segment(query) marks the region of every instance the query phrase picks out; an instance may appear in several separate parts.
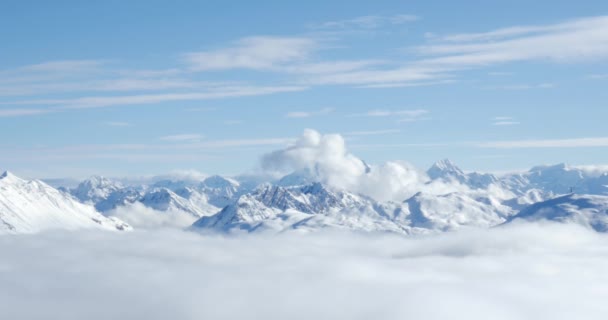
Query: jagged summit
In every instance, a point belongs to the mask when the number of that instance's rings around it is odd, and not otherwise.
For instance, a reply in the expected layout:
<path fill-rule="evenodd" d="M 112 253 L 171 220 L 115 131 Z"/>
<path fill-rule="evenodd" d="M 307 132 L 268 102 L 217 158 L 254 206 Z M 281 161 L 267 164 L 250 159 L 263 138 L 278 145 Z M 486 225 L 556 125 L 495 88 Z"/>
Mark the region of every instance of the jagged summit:
<path fill-rule="evenodd" d="M 427 171 L 427 173 L 431 179 L 446 178 L 457 178 L 461 177 L 465 175 L 463 171 L 454 163 L 448 159 L 445 159 L 438 161 L 432 166 Z"/>
<path fill-rule="evenodd" d="M 92 176 L 82 182 L 75 188 L 71 192 L 76 198 L 83 202 L 96 204 L 101 201 L 106 200 L 113 193 L 124 188 L 122 184 L 104 177 L 96 175 L 97 176 Z"/>
<path fill-rule="evenodd" d="M 28 183 L 35 184 L 45 184 L 41 181 L 37 180 L 33 180 L 29 181 L 18 176 L 14 174 L 10 171 L 4 171 L 0 176 L 0 185 L 4 185 L 6 187 L 23 185 Z"/>
<path fill-rule="evenodd" d="M 11 172 L 7 170 L 8 171 L 4 171 L 0 176 L 0 180 L 17 180 L 21 181 L 24 180 L 15 175 Z"/>

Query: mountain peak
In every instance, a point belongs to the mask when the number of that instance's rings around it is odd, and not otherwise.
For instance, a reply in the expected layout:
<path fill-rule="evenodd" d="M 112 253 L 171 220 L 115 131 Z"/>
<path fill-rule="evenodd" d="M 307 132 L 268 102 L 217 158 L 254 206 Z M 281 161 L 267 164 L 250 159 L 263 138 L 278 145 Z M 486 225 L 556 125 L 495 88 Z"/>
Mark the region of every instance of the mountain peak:
<path fill-rule="evenodd" d="M 451 160 L 447 159 L 442 160 L 438 161 L 427 171 L 427 173 L 431 179 L 443 178 L 447 176 L 463 176 L 464 172 L 455 164 Z"/>
<path fill-rule="evenodd" d="M 1 174 L 0 175 L 0 180 L 8 182 L 9 181 L 22 181 L 24 180 L 20 178 L 13 174 L 13 173 L 9 171 L 5 171 Z"/>
<path fill-rule="evenodd" d="M 229 188 L 238 187 L 239 183 L 233 179 L 225 177 L 218 175 L 212 175 L 203 180 L 203 184 L 208 187 L 211 188 Z"/>
<path fill-rule="evenodd" d="M 435 163 L 433 166 L 443 170 L 459 169 L 455 163 L 454 163 L 450 160 L 446 158 L 447 159 L 443 159 L 436 162 Z"/>

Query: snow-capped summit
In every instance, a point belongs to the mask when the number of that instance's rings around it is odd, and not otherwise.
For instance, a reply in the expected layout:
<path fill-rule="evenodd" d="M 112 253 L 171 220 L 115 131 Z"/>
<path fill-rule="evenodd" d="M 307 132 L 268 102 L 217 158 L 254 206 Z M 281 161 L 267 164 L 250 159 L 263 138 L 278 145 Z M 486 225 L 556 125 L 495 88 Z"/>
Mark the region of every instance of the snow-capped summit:
<path fill-rule="evenodd" d="M 203 180 L 203 185 L 209 188 L 238 188 L 239 186 L 239 182 L 233 179 L 225 177 L 218 175 L 213 175 Z"/>
<path fill-rule="evenodd" d="M 595 230 L 599 232 L 608 232 L 608 196 L 569 194 L 541 202 L 536 203 L 524 209 L 516 215 L 508 219 L 507 223 L 519 220 L 534 221 L 545 220 L 564 223 L 576 223 Z"/>
<path fill-rule="evenodd" d="M 528 190 L 533 189 L 538 189 L 544 192 L 554 194 L 567 194 L 573 192 L 583 194 L 608 195 L 608 176 L 604 173 L 590 172 L 581 168 L 573 167 L 563 164 L 538 166 L 534 167 L 527 172 L 517 174 L 513 174 L 503 178 L 502 184 L 507 188 L 517 193 L 523 193 Z"/>
<path fill-rule="evenodd" d="M 449 159 L 445 159 L 436 162 L 433 166 L 427 170 L 427 174 L 431 179 L 452 178 L 458 180 L 456 181 L 464 180 L 465 175 L 463 171 Z"/>
<path fill-rule="evenodd" d="M 305 170 L 300 170 L 284 176 L 275 183 L 276 185 L 285 187 L 292 186 L 300 186 L 312 183 L 317 181 L 312 173 L 309 169 L 303 169 Z"/>
<path fill-rule="evenodd" d="M 194 217 L 199 218 L 204 215 L 208 214 L 188 200 L 180 196 L 174 192 L 166 188 L 158 188 L 150 191 L 143 195 L 138 201 L 145 205 L 147 207 L 160 211 L 179 212 L 186 213 Z"/>
<path fill-rule="evenodd" d="M 487 188 L 492 184 L 496 183 L 498 180 L 494 175 L 490 174 L 473 172 L 466 174 L 458 166 L 448 159 L 444 159 L 435 163 L 432 167 L 427 170 L 427 175 L 433 180 L 442 180 L 445 182 L 457 182 L 468 186 L 474 189 L 480 189 Z"/>
<path fill-rule="evenodd" d="M 503 205 L 496 199 L 489 197 L 479 198 L 475 198 L 469 195 L 461 193 L 451 193 L 440 195 L 427 194 L 420 192 L 404 202 L 407 206 L 411 225 L 413 227 L 444 231 L 454 230 L 464 226 L 489 227 L 505 221 L 505 218 L 514 213 L 512 209 L 507 206 Z"/>
<path fill-rule="evenodd" d="M 115 230 L 131 230 L 130 226 L 115 218 L 108 218 L 101 215 L 92 207 L 80 203 L 67 194 L 63 193 L 39 180 L 24 180 L 6 171 L 0 177 L 0 233 L 6 232 L 11 233 L 29 233 L 52 229 L 92 229 Z"/>
<path fill-rule="evenodd" d="M 0 175 L 0 180 L 4 180 L 5 183 L 7 183 L 10 181 L 19 182 L 17 181 L 22 181 L 24 180 L 20 178 L 15 175 L 9 171 L 5 171 L 1 174 Z"/>
<path fill-rule="evenodd" d="M 208 198 L 208 203 L 218 208 L 222 208 L 230 204 L 244 192 L 241 190 L 239 182 L 230 178 L 223 177 L 218 175 L 207 177 L 201 184 L 199 191 L 205 194 Z"/>
<path fill-rule="evenodd" d="M 226 207 L 213 216 L 201 218 L 191 226 L 195 230 L 210 230 L 230 232 L 239 230 L 249 232 L 268 230 L 280 232 L 290 230 L 312 231 L 328 228 L 346 229 L 359 231 L 376 232 L 389 232 L 410 233 L 410 229 L 403 214 L 402 205 L 396 204 L 380 204 L 369 198 L 351 193 L 343 190 L 335 190 L 319 183 L 314 183 L 309 185 L 296 187 L 285 187 L 266 184 L 251 192 L 243 195 L 234 203 Z"/>
<path fill-rule="evenodd" d="M 122 184 L 118 182 L 108 179 L 102 176 L 93 176 L 81 182 L 76 188 L 74 188 L 71 192 L 73 196 L 74 196 L 82 202 L 86 203 L 90 203 L 94 204 L 99 202 L 108 198 L 110 194 L 123 188 Z"/>

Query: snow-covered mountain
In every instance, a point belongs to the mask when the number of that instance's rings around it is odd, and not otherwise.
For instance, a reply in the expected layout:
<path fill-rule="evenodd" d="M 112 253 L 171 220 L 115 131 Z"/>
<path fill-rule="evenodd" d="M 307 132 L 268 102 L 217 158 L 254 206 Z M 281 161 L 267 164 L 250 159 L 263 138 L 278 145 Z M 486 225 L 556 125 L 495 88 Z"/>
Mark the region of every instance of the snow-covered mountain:
<path fill-rule="evenodd" d="M 536 221 L 545 220 L 564 223 L 576 223 L 593 229 L 599 232 L 608 232 L 608 196 L 570 194 L 534 204 L 526 208 L 514 216 L 509 218 L 507 223 L 520 220 L 531 221 Z"/>
<path fill-rule="evenodd" d="M 205 203 L 205 198 L 200 194 L 194 190 L 189 188 L 180 189 L 182 196 L 166 188 L 156 188 L 145 193 L 138 201 L 147 207 L 158 211 L 179 212 L 188 214 L 196 218 L 212 214 L 218 211 L 219 209 Z"/>
<path fill-rule="evenodd" d="M 581 194 L 585 194 L 608 195 L 608 172 L 601 173 L 593 172 L 584 169 L 572 167 L 565 164 L 560 164 L 551 166 L 538 166 L 525 173 L 513 175 L 506 177 L 505 181 L 509 182 L 518 181 L 514 184 L 506 184 L 511 187 L 518 184 L 523 184 L 523 189 L 528 190 L 533 188 L 556 194 L 565 194 L 573 192 Z"/>
<path fill-rule="evenodd" d="M 230 204 L 243 193 L 247 191 L 247 190 L 242 189 L 240 183 L 236 180 L 216 175 L 209 177 L 202 181 L 201 185 L 199 186 L 198 191 L 206 195 L 208 199 L 208 203 L 216 207 L 222 208 Z"/>
<path fill-rule="evenodd" d="M 440 195 L 436 195 L 419 193 L 406 201 L 411 227 L 423 228 L 436 231 L 446 231 L 455 230 L 463 226 L 482 227 L 489 227 L 500 223 L 515 212 L 512 208 L 491 197 L 473 198 L 471 195 L 456 192 Z"/>
<path fill-rule="evenodd" d="M 25 180 L 5 171 L 0 177 L 0 233 L 30 233 L 52 229 L 65 229 L 69 230 L 86 229 L 118 230 L 122 231 L 132 229 L 129 225 L 115 218 L 108 218 L 100 214 L 92 207 L 81 203 L 72 197 L 38 180 Z"/>
<path fill-rule="evenodd" d="M 71 191 L 72 195 L 82 202 L 87 203 L 92 203 L 94 204 L 106 199 L 113 193 L 124 188 L 119 182 L 116 182 L 101 176 L 93 176 L 79 184 L 78 186 Z"/>
<path fill-rule="evenodd" d="M 565 166 L 537 167 L 525 173 L 508 175 L 500 177 L 485 173 L 466 173 L 449 160 L 436 162 L 427 172 L 428 180 L 419 186 L 422 191 L 400 203 L 376 201 L 368 197 L 332 188 L 317 182 L 310 183 L 311 175 L 305 171 L 295 172 L 280 179 L 273 185 L 266 185 L 243 195 L 216 215 L 202 218 L 192 226 L 196 229 L 209 229 L 225 231 L 241 230 L 249 232 L 269 229 L 277 231 L 296 229 L 310 230 L 317 228 L 335 227 L 369 231 L 391 231 L 403 233 L 420 233 L 450 231 L 465 227 L 491 227 L 508 221 L 521 210 L 530 205 L 550 199 L 565 185 L 574 184 L 585 187 L 585 191 L 602 192 L 602 188 L 597 186 L 602 185 L 606 175 L 590 175 L 581 170 Z"/>
<path fill-rule="evenodd" d="M 432 167 L 427 170 L 427 174 L 431 180 L 442 180 L 445 182 L 456 182 L 473 188 L 480 189 L 489 187 L 490 185 L 498 182 L 498 178 L 491 174 L 485 174 L 474 172 L 466 174 L 457 166 L 453 162 L 448 159 L 444 159 L 435 163 Z"/>
<path fill-rule="evenodd" d="M 158 211 L 189 215 L 196 219 L 206 215 L 217 213 L 221 208 L 213 204 L 226 205 L 232 202 L 234 197 L 240 191 L 238 182 L 231 179 L 215 176 L 199 181 L 191 179 L 185 180 L 169 179 L 159 180 L 150 185 L 134 185 L 126 186 L 119 182 L 101 176 L 94 176 L 82 182 L 76 188 L 69 190 L 73 196 L 83 203 L 92 205 L 99 211 L 103 213 L 113 213 L 117 208 L 128 207 L 136 203 L 142 204 L 148 208 Z"/>
<path fill-rule="evenodd" d="M 302 230 L 331 227 L 371 231 L 391 231 L 405 233 L 418 233 L 447 231 L 469 226 L 488 227 L 503 223 L 528 206 L 554 198 L 558 195 L 568 193 L 571 189 L 578 193 L 608 195 L 608 173 L 599 172 L 561 165 L 535 167 L 526 172 L 498 176 L 488 173 L 466 172 L 447 159 L 436 163 L 417 179 L 404 185 L 409 191 L 404 193 L 403 198 L 393 202 L 379 201 L 356 192 L 323 184 L 318 174 L 312 169 L 301 169 L 277 179 L 260 176 L 243 176 L 239 180 L 216 175 L 191 179 L 172 178 L 155 181 L 149 185 L 126 185 L 101 177 L 92 177 L 70 191 L 81 202 L 94 205 L 99 211 L 108 213 L 117 208 L 127 207 L 132 204 L 141 204 L 148 208 L 163 212 L 181 213 L 199 220 L 194 224 L 195 228 L 229 231 L 234 230 L 254 231 L 268 229 L 279 231 L 295 229 Z M 367 165 L 364 175 L 374 175 L 376 168 Z"/>
<path fill-rule="evenodd" d="M 230 231 L 241 230 L 247 232 L 270 230 L 280 232 L 288 230 L 315 230 L 328 228 L 347 229 L 359 231 L 386 231 L 406 233 L 410 232 L 400 204 L 389 204 L 381 205 L 369 198 L 341 190 L 335 190 L 319 183 L 314 183 L 306 186 L 286 187 L 271 185 L 263 185 L 252 192 L 239 197 L 237 201 L 213 216 L 202 218 L 193 224 L 193 230 L 215 230 Z"/>

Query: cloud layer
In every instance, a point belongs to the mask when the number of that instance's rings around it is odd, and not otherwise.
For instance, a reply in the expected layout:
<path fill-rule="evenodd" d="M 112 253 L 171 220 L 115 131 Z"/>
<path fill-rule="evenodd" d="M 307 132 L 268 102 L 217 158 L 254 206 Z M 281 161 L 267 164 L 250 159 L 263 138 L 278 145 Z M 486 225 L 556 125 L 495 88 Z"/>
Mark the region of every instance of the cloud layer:
<path fill-rule="evenodd" d="M 572 226 L 529 226 L 472 231 L 422 238 L 408 238 L 338 234 L 259 236 L 227 238 L 175 231 L 137 232 L 121 235 L 105 233 L 45 233 L 32 236 L 0 236 L 0 306 L 5 319 L 49 319 L 235 319 L 246 318 L 269 319 L 443 319 L 455 317 L 462 319 L 604 319 L 608 308 L 605 303 L 608 260 L 607 237 Z"/>

